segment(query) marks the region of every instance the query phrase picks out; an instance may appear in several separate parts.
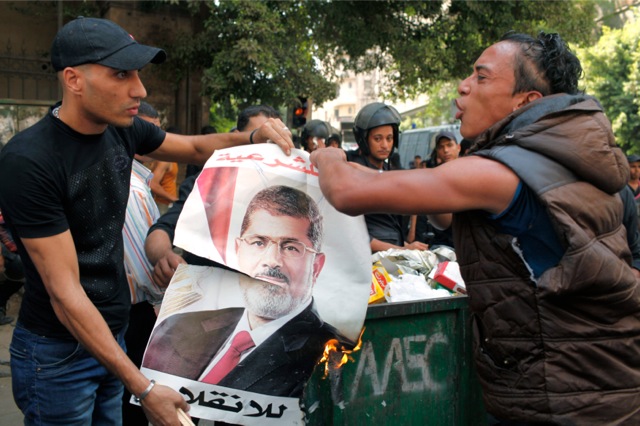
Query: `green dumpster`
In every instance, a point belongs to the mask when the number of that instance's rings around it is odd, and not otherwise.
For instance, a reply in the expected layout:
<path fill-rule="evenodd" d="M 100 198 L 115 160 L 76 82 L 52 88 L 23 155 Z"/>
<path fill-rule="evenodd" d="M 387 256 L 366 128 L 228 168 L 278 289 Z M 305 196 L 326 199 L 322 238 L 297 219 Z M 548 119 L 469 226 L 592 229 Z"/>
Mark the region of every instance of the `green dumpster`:
<path fill-rule="evenodd" d="M 437 426 L 442 425 L 462 426 L 467 425 L 487 425 L 480 388 L 473 365 L 467 296 L 448 298 L 373 305 L 368 308 L 364 326 L 361 349 L 353 353 L 348 363 L 325 377 L 324 365 L 318 366 L 306 388 L 304 401 L 308 425 L 392 425 L 396 426 L 419 425 Z"/>

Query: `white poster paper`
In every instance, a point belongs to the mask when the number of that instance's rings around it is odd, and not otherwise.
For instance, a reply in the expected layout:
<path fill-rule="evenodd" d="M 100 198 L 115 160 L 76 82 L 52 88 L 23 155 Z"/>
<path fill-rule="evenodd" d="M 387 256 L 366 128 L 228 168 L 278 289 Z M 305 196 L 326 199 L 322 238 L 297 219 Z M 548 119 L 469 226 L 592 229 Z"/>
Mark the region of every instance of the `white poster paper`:
<path fill-rule="evenodd" d="M 183 265 L 177 270 L 167 291 L 142 364 L 142 372 L 181 392 L 192 407 L 190 413 L 193 417 L 239 424 L 300 424 L 302 416 L 297 402 L 328 341 L 337 341 L 339 347 L 351 349 L 361 334 L 371 283 L 371 259 L 368 236 L 363 217 L 351 217 L 338 212 L 325 200 L 318 185 L 317 172 L 308 160 L 308 153 L 296 149 L 288 157 L 275 144 L 259 144 L 219 150 L 211 157 L 200 175 L 179 219 L 174 244 L 183 249 L 226 266 L 231 269 Z"/>

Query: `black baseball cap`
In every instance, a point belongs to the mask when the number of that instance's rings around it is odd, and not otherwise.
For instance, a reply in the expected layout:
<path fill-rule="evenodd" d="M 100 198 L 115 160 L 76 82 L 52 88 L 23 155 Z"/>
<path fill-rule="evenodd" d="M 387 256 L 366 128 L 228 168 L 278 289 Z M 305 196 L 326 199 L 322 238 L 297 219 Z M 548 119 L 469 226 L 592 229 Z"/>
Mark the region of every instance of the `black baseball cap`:
<path fill-rule="evenodd" d="M 105 19 L 78 17 L 65 25 L 58 32 L 53 42 L 51 50 L 51 62 L 55 71 L 60 71 L 67 67 L 85 64 L 98 64 L 121 70 L 135 70 L 140 69 L 149 63 L 160 64 L 166 60 L 166 52 L 161 49 L 140 44 L 136 42 L 132 35 L 113 22 Z"/>

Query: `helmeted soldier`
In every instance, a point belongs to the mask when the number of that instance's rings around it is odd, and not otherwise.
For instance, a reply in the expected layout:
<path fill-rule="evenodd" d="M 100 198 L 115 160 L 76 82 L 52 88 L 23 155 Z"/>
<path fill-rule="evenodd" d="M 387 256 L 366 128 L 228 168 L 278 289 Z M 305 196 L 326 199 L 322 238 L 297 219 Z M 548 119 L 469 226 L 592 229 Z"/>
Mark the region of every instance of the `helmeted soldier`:
<path fill-rule="evenodd" d="M 325 121 L 314 119 L 304 125 L 301 136 L 302 146 L 307 152 L 311 152 L 316 149 L 325 147 L 325 141 L 328 139 L 332 132 L 331 126 Z"/>
<path fill-rule="evenodd" d="M 398 147 L 401 117 L 394 107 L 378 102 L 365 105 L 358 113 L 355 119 L 353 130 L 354 135 L 359 148 L 357 151 L 347 151 L 347 160 L 381 172 L 393 169 L 388 159 Z M 405 245 L 405 239 L 407 224 L 402 216 L 385 213 L 375 213 L 364 215 L 371 241 L 371 252 L 381 251 L 393 248 L 405 248 L 425 250 L 429 247 L 420 241 Z"/>

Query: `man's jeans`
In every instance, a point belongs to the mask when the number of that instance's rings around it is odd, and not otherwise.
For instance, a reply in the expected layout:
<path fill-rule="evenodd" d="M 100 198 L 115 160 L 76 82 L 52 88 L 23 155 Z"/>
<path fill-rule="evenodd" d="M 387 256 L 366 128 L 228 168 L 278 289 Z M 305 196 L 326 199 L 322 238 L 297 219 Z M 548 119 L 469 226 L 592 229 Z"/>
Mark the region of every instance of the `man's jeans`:
<path fill-rule="evenodd" d="M 10 346 L 12 382 L 14 400 L 25 416 L 25 425 L 83 425 L 106 425 L 110 426 L 122 424 L 121 414 L 123 386 L 119 379 L 110 373 L 77 342 L 43 337 L 32 333 L 17 323 Z M 123 330 L 115 337 L 121 347 L 125 348 Z"/>

